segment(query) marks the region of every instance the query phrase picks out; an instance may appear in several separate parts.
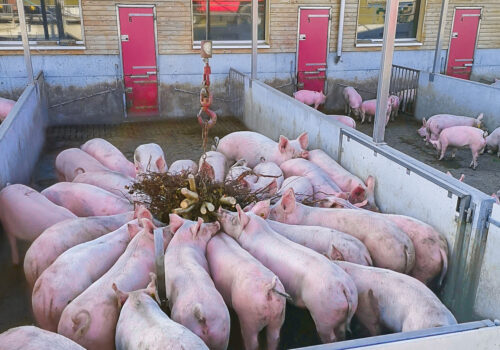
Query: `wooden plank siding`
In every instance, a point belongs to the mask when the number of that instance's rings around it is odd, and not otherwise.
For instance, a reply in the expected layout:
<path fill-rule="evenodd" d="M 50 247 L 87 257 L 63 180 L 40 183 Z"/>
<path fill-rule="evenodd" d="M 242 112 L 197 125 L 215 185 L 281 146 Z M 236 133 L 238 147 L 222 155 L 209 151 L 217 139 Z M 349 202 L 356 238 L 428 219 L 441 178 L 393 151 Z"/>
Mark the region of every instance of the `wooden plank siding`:
<path fill-rule="evenodd" d="M 198 53 L 192 46 L 191 0 L 121 0 L 82 0 L 82 8 L 86 50 L 34 50 L 33 53 L 54 54 L 119 54 L 116 12 L 116 4 L 156 4 L 159 55 Z M 330 38 L 330 52 L 336 51 L 340 0 L 271 0 L 269 7 L 269 48 L 259 49 L 261 53 L 296 52 L 296 44 L 298 7 L 303 6 L 327 6 L 332 8 L 332 20 Z M 478 48 L 500 48 L 500 0 L 450 0 L 443 44 L 443 48 L 448 48 L 454 6 L 483 7 Z M 416 46 L 397 47 L 396 50 L 409 50 L 434 49 L 440 14 L 441 0 L 423 0 L 425 8 L 421 39 L 422 45 Z M 356 47 L 356 30 L 358 11 L 358 0 L 346 0 L 343 46 L 343 51 L 369 51 L 380 50 L 380 47 Z M 249 53 L 250 49 L 216 49 L 213 53 Z M 0 51 L 0 55 L 22 53 L 22 51 Z"/>

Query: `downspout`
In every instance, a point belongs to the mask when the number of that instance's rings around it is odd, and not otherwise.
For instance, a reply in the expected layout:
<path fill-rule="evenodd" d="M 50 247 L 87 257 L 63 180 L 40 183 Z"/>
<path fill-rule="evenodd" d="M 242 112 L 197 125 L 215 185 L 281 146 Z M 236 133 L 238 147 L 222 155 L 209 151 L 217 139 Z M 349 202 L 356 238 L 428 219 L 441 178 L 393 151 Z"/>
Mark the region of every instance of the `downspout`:
<path fill-rule="evenodd" d="M 342 53 L 343 32 L 344 26 L 344 20 L 345 4 L 345 0 L 341 0 L 340 4 L 339 23 L 338 32 L 337 47 L 337 51 L 335 61 L 336 64 L 340 61 Z"/>

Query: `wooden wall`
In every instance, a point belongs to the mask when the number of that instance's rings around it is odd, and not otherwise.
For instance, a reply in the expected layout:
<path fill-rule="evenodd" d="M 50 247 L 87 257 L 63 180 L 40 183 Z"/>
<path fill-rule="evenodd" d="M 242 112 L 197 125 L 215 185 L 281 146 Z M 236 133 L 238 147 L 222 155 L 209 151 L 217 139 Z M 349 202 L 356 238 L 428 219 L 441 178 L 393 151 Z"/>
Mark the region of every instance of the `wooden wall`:
<path fill-rule="evenodd" d="M 192 44 L 191 5 L 190 0 L 124 0 L 120 1 L 112 0 L 81 0 L 83 13 L 86 50 L 48 51 L 38 51 L 33 53 L 60 54 L 119 54 L 116 14 L 116 3 L 155 4 L 157 11 L 157 20 L 159 47 L 159 54 L 179 54 L 198 53 L 198 50 L 192 50 Z M 330 43 L 330 50 L 335 52 L 337 41 L 338 22 L 339 12 L 339 0 L 270 0 L 270 31 L 269 40 L 270 48 L 258 50 L 263 53 L 296 52 L 297 18 L 297 13 L 299 6 L 331 6 L 333 15 L 331 28 Z M 443 48 L 447 48 L 448 44 L 454 7 L 459 6 L 483 6 L 483 17 L 480 30 L 478 48 L 500 48 L 500 0 L 450 0 L 447 22 L 443 44 Z M 438 26 L 441 0 L 425 0 L 425 14 L 423 23 L 422 40 L 422 46 L 397 47 L 398 50 L 434 49 Z M 343 51 L 367 51 L 380 50 L 380 47 L 356 47 L 355 43 L 358 8 L 358 0 L 346 0 Z M 214 53 L 226 53 L 249 52 L 249 49 L 220 49 Z M 0 51 L 0 55 L 5 54 L 19 54 L 21 51 Z"/>

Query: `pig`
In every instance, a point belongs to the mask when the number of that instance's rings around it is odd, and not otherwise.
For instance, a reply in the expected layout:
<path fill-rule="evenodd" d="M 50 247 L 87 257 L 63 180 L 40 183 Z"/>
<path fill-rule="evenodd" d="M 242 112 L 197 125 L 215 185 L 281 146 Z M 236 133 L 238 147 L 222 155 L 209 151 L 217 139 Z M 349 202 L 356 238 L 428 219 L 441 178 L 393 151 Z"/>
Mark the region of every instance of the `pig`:
<path fill-rule="evenodd" d="M 354 236 L 364 243 L 370 253 L 374 266 L 385 268 L 404 273 L 410 273 L 415 264 L 415 249 L 409 236 L 393 223 L 379 214 L 357 209 L 338 209 L 309 207 L 295 201 L 294 189 L 289 189 L 271 209 L 269 219 L 293 225 L 304 225 L 328 227 Z"/>
<path fill-rule="evenodd" d="M 240 131 L 231 133 L 220 139 L 217 150 L 225 155 L 229 162 L 234 162 L 241 159 L 246 159 L 248 167 L 253 168 L 263 160 L 276 163 L 278 166 L 285 161 L 294 158 L 307 158 L 308 154 L 306 150 L 308 145 L 308 133 L 303 133 L 295 140 L 289 140 L 284 136 L 280 136 L 278 144 L 264 135 L 254 132 L 246 131 Z"/>
<path fill-rule="evenodd" d="M 98 161 L 111 170 L 132 178 L 135 178 L 136 174 L 134 163 L 130 162 L 123 154 L 121 151 L 109 142 L 101 138 L 95 138 L 88 141 L 81 146 L 80 149 L 97 159 Z"/>
<path fill-rule="evenodd" d="M 371 175 L 367 177 L 366 182 L 364 182 L 359 178 L 346 170 L 326 153 L 320 149 L 309 151 L 309 161 L 310 161 L 320 167 L 339 187 L 342 191 L 350 193 L 348 199 L 351 203 L 360 203 L 367 199 L 367 204 L 364 208 L 374 211 L 379 211 L 375 199 L 375 178 Z"/>
<path fill-rule="evenodd" d="M 353 87 L 349 86 L 343 89 L 343 96 L 345 104 L 345 113 L 349 116 L 350 116 L 352 112 L 355 117 L 359 117 L 360 115 L 362 102 L 363 102 L 361 97 L 357 91 Z"/>
<path fill-rule="evenodd" d="M 81 183 L 95 186 L 100 188 L 128 201 L 133 201 L 133 196 L 129 194 L 129 189 L 134 182 L 134 178 L 126 176 L 121 173 L 112 171 L 103 171 L 99 172 L 88 172 L 77 175 L 72 182 L 75 183 Z"/>
<path fill-rule="evenodd" d="M 117 229 L 127 222 L 132 220 L 137 217 L 140 209 L 139 206 L 135 212 L 128 212 L 111 216 L 98 216 L 83 218 L 68 219 L 58 223 L 46 229 L 32 244 L 26 253 L 24 260 L 24 271 L 27 282 L 31 289 L 40 275 L 63 253 L 70 248 L 85 242 L 90 241 Z"/>
<path fill-rule="evenodd" d="M 277 178 L 273 178 L 268 176 L 260 176 L 255 173 L 253 169 L 249 168 L 245 160 L 240 160 L 231 167 L 226 177 L 226 181 L 233 182 L 231 181 L 236 181 L 244 188 L 248 189 L 250 193 L 256 194 L 258 198 L 265 197 L 269 195 L 274 195 L 278 189 L 278 185 Z M 282 171 L 276 166 L 280 172 Z"/>
<path fill-rule="evenodd" d="M 248 163 L 243 158 L 231 166 L 226 176 L 226 181 L 235 181 L 237 180 L 244 184 L 248 185 L 248 183 L 254 184 L 258 179 L 257 175 L 252 171 L 254 170 L 247 166 Z"/>
<path fill-rule="evenodd" d="M 34 326 L 22 326 L 20 327 L 12 328 L 0 334 L 0 345 L 2 350 L 80 350 L 86 350 L 76 343 L 58 334 L 44 330 Z"/>
<path fill-rule="evenodd" d="M 115 342 L 117 350 L 136 349 L 147 349 L 152 350 L 169 349 L 173 350 L 192 349 L 208 350 L 208 348 L 201 339 L 190 331 L 185 327 L 173 321 L 162 311 L 157 303 L 151 296 L 155 296 L 158 300 L 156 289 L 156 276 L 151 272 L 151 282 L 146 289 L 142 289 L 130 292 L 122 292 L 114 283 L 113 285 L 121 311 L 118 320 L 116 328 Z"/>
<path fill-rule="evenodd" d="M 450 127 L 459 126 L 466 126 L 480 128 L 483 117 L 483 113 L 480 113 L 476 119 L 469 117 L 446 114 L 442 114 L 434 115 L 426 121 L 424 119 L 424 124 L 426 127 L 426 142 L 434 141 L 438 140 L 440 133 L 445 129 Z"/>
<path fill-rule="evenodd" d="M 257 165 L 253 168 L 253 172 L 259 177 L 259 181 L 263 181 L 266 183 L 271 183 L 273 179 L 276 179 L 277 184 L 277 188 L 281 187 L 284 180 L 283 172 L 277 164 L 272 162 L 262 162 Z"/>
<path fill-rule="evenodd" d="M 498 191 L 497 192 L 492 194 L 492 198 L 495 200 L 496 204 L 500 204 L 500 190 Z"/>
<path fill-rule="evenodd" d="M 119 315 L 119 309 L 116 296 L 112 288 L 113 283 L 121 290 L 127 292 L 147 287 L 149 279 L 149 273 L 154 271 L 154 262 L 155 256 L 153 231 L 155 227 L 149 219 L 142 219 L 142 230 L 136 234 L 127 247 L 125 251 L 111 268 L 81 294 L 68 304 L 62 313 L 58 326 L 58 333 L 73 340 L 89 350 L 115 350 L 115 330 Z M 163 230 L 164 250 L 168 244 L 171 238 L 169 230 Z"/>
<path fill-rule="evenodd" d="M 363 265 L 373 265 L 370 255 L 366 247 L 361 241 L 354 237 L 345 233 L 324 227 L 316 226 L 290 225 L 271 220 L 266 220 L 271 229 L 292 241 L 324 255 L 331 260 L 343 260 Z M 264 218 L 268 218 L 270 211 L 270 201 L 260 201 L 250 211 Z"/>
<path fill-rule="evenodd" d="M 418 135 L 424 139 L 426 139 L 427 133 L 427 125 L 426 120 L 424 117 L 422 120 L 422 127 L 417 130 Z"/>
<path fill-rule="evenodd" d="M 340 269 L 332 268 L 333 264 L 325 257 L 311 250 L 289 240 L 275 232 L 263 218 L 250 212 L 246 214 L 237 203 L 237 213 L 219 208 L 218 218 L 224 231 L 236 240 L 246 250 L 275 274 L 283 284 L 286 292 L 290 294 L 292 303 L 298 307 L 308 309 L 316 326 L 320 338 L 323 343 L 328 343 L 344 339 L 346 330 L 357 307 L 357 291 L 349 276 Z"/>
<path fill-rule="evenodd" d="M 500 88 L 500 79 L 495 78 L 493 83 L 490 86 L 497 88 Z"/>
<path fill-rule="evenodd" d="M 110 169 L 106 167 L 93 157 L 87 153 L 77 148 L 71 148 L 60 152 L 56 158 L 55 163 L 56 173 L 59 181 L 73 181 L 77 175 L 85 172 L 89 172 L 110 171 Z"/>
<path fill-rule="evenodd" d="M 319 105 L 320 105 L 324 104 L 326 100 L 326 96 L 324 95 L 322 91 L 320 92 L 308 90 L 302 90 L 295 92 L 293 95 L 295 99 L 307 105 L 311 106 L 313 105 L 315 109 L 318 109 Z"/>
<path fill-rule="evenodd" d="M 220 152 L 214 151 L 208 151 L 200 158 L 198 167 L 200 173 L 203 173 L 210 178 L 215 182 L 224 182 L 225 177 L 228 169 L 228 163 L 226 158 L 224 154 Z"/>
<path fill-rule="evenodd" d="M 42 194 L 54 203 L 70 210 L 71 212 L 80 217 L 111 215 L 118 214 L 133 210 L 133 205 L 128 200 L 119 197 L 96 186 L 83 183 L 59 182 L 43 190 Z"/>
<path fill-rule="evenodd" d="M 234 309 L 238 316 L 245 350 L 257 350 L 261 348 L 276 350 L 278 346 L 280 335 L 280 330 L 285 318 L 286 293 L 282 284 L 274 273 L 264 266 L 238 244 L 235 240 L 223 232 L 211 238 L 207 246 L 207 258 L 211 275 L 217 289 L 221 294 L 226 304 Z M 258 333 L 265 329 L 267 347 L 259 347 Z"/>
<path fill-rule="evenodd" d="M 314 191 L 314 200 L 323 200 L 331 196 L 347 197 L 340 188 L 328 175 L 328 174 L 315 164 L 308 160 L 299 158 L 289 160 L 281 164 L 281 169 L 285 177 L 296 176 L 302 176 L 307 178 L 312 184 Z"/>
<path fill-rule="evenodd" d="M 433 146 L 437 149 L 439 160 L 443 159 L 446 151 L 449 146 L 453 148 L 452 153 L 452 158 L 455 158 L 455 155 L 458 148 L 468 146 L 472 153 L 472 160 L 469 166 L 474 170 L 476 169 L 478 164 L 477 159 L 479 155 L 484 149 L 486 145 L 486 139 L 487 133 L 482 130 L 475 127 L 465 126 L 455 126 L 444 129 L 440 134 L 437 141 L 430 140 Z"/>
<path fill-rule="evenodd" d="M 496 152 L 498 157 L 500 158 L 500 127 L 497 127 L 491 134 L 486 137 L 486 147 L 489 153 L 491 153 Z"/>
<path fill-rule="evenodd" d="M 168 173 L 172 175 L 178 175 L 183 173 L 187 173 L 195 175 L 198 171 L 198 166 L 194 161 L 190 160 L 177 160 L 172 163 L 168 170 Z"/>
<path fill-rule="evenodd" d="M 135 171 L 137 175 L 139 175 L 147 172 L 164 173 L 168 171 L 168 167 L 167 163 L 165 159 L 165 155 L 161 147 L 157 144 L 153 143 L 139 145 L 135 150 L 134 155 L 134 159 Z"/>
<path fill-rule="evenodd" d="M 209 274 L 208 263 L 205 256 L 207 243 L 221 229 L 218 222 L 204 224 L 200 217 L 197 222 L 185 220 L 174 214 L 170 214 L 170 229 L 174 236 L 165 253 L 165 272 L 166 294 L 171 312 L 172 320 L 185 326 L 202 339 L 210 349 L 221 350 L 227 349 L 229 340 L 230 324 L 229 312 L 221 295 L 217 290 Z"/>
<path fill-rule="evenodd" d="M 366 118 L 367 115 L 368 117 L 368 122 L 371 123 L 372 119 L 372 117 L 374 117 L 376 113 L 376 109 L 377 101 L 376 99 L 371 99 L 373 100 L 368 100 L 363 102 L 361 106 L 361 123 L 363 124 Z M 386 119 L 385 123 L 387 124 L 389 120 L 391 114 L 392 108 L 392 104 L 390 99 L 388 99 L 387 102 Z"/>
<path fill-rule="evenodd" d="M 12 100 L 0 97 L 0 122 L 4 121 L 14 106 L 16 102 Z"/>
<path fill-rule="evenodd" d="M 355 129 L 356 128 L 356 124 L 354 119 L 348 116 L 342 115 L 328 115 L 326 116 L 337 121 L 347 126 L 348 127 Z"/>
<path fill-rule="evenodd" d="M 353 279 L 357 289 L 359 306 L 356 312 L 356 316 L 360 322 L 367 329 L 371 336 L 380 335 L 383 327 L 395 332 L 406 332 L 457 324 L 455 317 L 441 302 L 434 293 L 419 281 L 409 276 L 389 270 L 358 265 L 347 262 L 337 261 L 335 263 L 347 272 Z"/>
<path fill-rule="evenodd" d="M 55 224 L 64 220 L 76 218 L 74 214 L 64 207 L 56 205 L 41 194 L 25 185 L 19 184 L 5 186 L 0 192 L 0 220 L 9 242 L 11 250 L 12 264 L 19 265 L 19 255 L 17 247 L 17 239 L 32 242 L 45 230 Z"/>
<path fill-rule="evenodd" d="M 62 313 L 65 307 L 74 299 L 109 270 L 125 250 L 131 239 L 139 232 L 140 228 L 136 218 L 114 231 L 88 242 L 82 243 L 67 250 L 58 257 L 40 276 L 36 281 L 32 295 L 32 301 L 33 313 L 38 324 L 41 328 L 51 331 L 56 331 Z"/>
<path fill-rule="evenodd" d="M 395 118 L 398 114 L 400 104 L 400 100 L 398 96 L 394 95 L 390 95 L 389 98 L 389 100 L 391 104 L 391 109 L 390 118 L 393 122 L 395 119 Z"/>
<path fill-rule="evenodd" d="M 465 177 L 465 174 L 462 173 L 460 177 L 456 179 L 460 182 L 463 182 Z M 450 171 L 447 171 L 446 174 L 452 177 L 453 178 L 454 178 Z"/>
<path fill-rule="evenodd" d="M 314 190 L 312 185 L 308 178 L 303 176 L 290 176 L 285 179 L 278 193 L 281 197 L 285 193 L 287 189 L 292 188 L 296 194 L 296 200 L 300 202 L 307 200 L 312 201 L 314 196 Z"/>

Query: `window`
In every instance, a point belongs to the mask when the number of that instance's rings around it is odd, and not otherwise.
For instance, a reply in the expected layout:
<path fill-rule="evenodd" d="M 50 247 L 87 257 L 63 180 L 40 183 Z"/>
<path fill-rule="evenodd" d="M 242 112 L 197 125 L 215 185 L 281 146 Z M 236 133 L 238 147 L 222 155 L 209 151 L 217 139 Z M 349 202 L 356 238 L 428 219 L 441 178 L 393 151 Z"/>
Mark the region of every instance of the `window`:
<path fill-rule="evenodd" d="M 207 16 L 208 18 L 208 39 L 217 42 L 227 43 L 236 42 L 235 44 L 247 41 L 247 43 L 251 40 L 252 30 L 251 21 L 252 7 L 251 0 L 209 0 L 208 12 L 206 0 L 192 0 L 193 12 L 193 41 L 198 42 L 206 39 Z M 267 27 L 266 23 L 267 13 L 267 4 L 268 0 L 258 0 L 258 40 L 261 42 L 265 41 Z"/>
<path fill-rule="evenodd" d="M 382 42 L 384 26 L 386 0 L 360 0 L 359 3 L 357 30 L 357 43 L 373 43 Z M 419 20 L 422 0 L 400 0 L 399 4 L 398 17 L 396 32 L 396 41 L 417 41 L 419 33 Z"/>
<path fill-rule="evenodd" d="M 55 46 L 59 45 L 63 46 L 82 45 L 81 10 L 79 0 L 24 0 L 24 7 L 29 41 L 39 45 Z M 0 0 L 0 45 L 4 46 L 7 45 L 19 47 L 21 44 L 21 34 L 16 0 Z"/>

